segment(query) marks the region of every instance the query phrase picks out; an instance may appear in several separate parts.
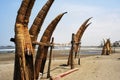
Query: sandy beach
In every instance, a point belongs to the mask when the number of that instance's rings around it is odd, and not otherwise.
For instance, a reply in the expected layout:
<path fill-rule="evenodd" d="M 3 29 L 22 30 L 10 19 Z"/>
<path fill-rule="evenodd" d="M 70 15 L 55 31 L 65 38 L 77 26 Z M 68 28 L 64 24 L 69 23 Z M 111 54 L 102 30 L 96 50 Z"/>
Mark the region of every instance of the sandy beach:
<path fill-rule="evenodd" d="M 81 65 L 75 65 L 75 68 L 79 68 L 80 69 L 60 79 L 61 80 L 119 80 L 120 78 L 120 53 L 113 53 L 115 54 L 107 55 L 98 55 L 83 57 L 81 59 Z M 14 54 L 0 54 L 0 80 L 13 80 L 14 61 Z M 59 59 L 61 58 L 57 59 L 56 58 L 52 60 L 51 69 L 51 76 L 54 77 L 61 73 L 63 73 L 69 70 L 70 70 L 70 66 L 62 66 L 62 65 L 67 63 L 67 59 L 63 58 L 65 59 Z M 47 67 L 48 62 L 47 64 L 46 62 L 46 67 L 44 73 L 44 75 L 42 76 L 46 77 Z M 75 60 L 76 62 L 74 63 L 77 63 L 77 60 Z"/>

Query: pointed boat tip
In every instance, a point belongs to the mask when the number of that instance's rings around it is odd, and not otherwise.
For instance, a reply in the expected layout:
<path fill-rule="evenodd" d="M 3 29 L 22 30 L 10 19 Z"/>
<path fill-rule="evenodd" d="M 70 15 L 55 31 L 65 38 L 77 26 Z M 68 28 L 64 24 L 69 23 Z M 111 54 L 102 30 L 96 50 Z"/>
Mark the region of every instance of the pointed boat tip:
<path fill-rule="evenodd" d="M 52 0 L 50 1 L 54 1 L 56 0 Z M 49 1 L 51 0 L 47 0 Z"/>
<path fill-rule="evenodd" d="M 91 22 L 87 25 L 91 25 L 93 23 Z"/>
<path fill-rule="evenodd" d="M 87 24 L 89 25 L 93 23 L 91 22 L 89 23 Z"/>
<path fill-rule="evenodd" d="M 92 22 L 88 23 L 91 24 L 92 24 Z"/>
<path fill-rule="evenodd" d="M 93 22 L 89 22 L 91 23 L 86 24 L 86 26 L 88 26 Z"/>
<path fill-rule="evenodd" d="M 67 12 L 62 13 L 65 14 L 69 12 Z"/>
<path fill-rule="evenodd" d="M 90 19 L 94 18 L 92 17 L 88 18 Z"/>

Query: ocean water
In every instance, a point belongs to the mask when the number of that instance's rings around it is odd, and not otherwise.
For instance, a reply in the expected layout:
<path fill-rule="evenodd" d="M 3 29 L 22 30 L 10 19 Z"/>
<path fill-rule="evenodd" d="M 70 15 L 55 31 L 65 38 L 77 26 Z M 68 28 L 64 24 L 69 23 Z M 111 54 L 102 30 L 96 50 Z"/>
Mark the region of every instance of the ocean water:
<path fill-rule="evenodd" d="M 15 49 L 0 49 L 0 53 L 15 53 Z"/>
<path fill-rule="evenodd" d="M 102 50 L 102 47 L 81 47 L 78 53 L 83 54 L 101 54 Z M 56 51 L 63 54 L 69 54 L 70 48 L 71 47 L 65 47 L 61 46 L 63 47 L 55 47 L 54 46 L 53 51 Z M 15 53 L 15 49 L 0 49 L 0 53 Z M 120 47 L 115 47 L 117 48 L 112 48 L 112 50 L 116 52 L 120 52 Z"/>

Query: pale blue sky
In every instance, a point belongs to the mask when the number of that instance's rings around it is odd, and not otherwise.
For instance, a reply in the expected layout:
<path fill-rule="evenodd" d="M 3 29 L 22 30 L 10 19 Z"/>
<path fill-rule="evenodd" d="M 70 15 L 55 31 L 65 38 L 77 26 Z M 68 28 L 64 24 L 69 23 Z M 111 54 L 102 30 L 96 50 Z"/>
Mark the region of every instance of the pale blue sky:
<path fill-rule="evenodd" d="M 120 36 L 120 0 L 55 0 L 45 20 L 41 29 L 41 30 L 38 41 L 40 40 L 41 36 L 48 25 L 57 15 L 63 12 L 67 12 L 69 13 L 65 14 L 57 26 L 57 27 L 53 35 L 55 38 L 55 42 L 58 43 L 66 43 L 71 41 L 71 35 L 72 33 L 76 33 L 77 30 L 80 26 L 87 18 L 92 17 L 93 17 L 91 21 L 92 23 L 87 29 L 84 34 L 82 38 L 82 45 L 99 45 L 103 39 L 110 38 L 111 38 L 111 42 L 113 42 L 120 39 L 119 34 Z M 17 13 L 18 10 L 21 4 L 21 1 L 23 0 L 1 0 L 0 3 L 0 29 L 0 46 L 5 45 L 14 45 L 10 40 L 11 37 L 14 37 L 14 26 Z M 29 27 L 30 27 L 34 19 L 41 8 L 47 1 L 48 0 L 36 0 L 35 4 L 34 5 L 30 19 Z"/>

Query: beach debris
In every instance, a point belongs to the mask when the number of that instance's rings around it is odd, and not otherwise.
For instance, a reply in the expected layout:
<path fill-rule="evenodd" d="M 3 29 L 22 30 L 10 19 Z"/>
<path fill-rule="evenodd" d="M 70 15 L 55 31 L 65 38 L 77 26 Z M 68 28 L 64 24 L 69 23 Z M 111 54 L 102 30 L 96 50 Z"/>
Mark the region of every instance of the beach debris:
<path fill-rule="evenodd" d="M 104 39 L 104 43 L 101 55 L 110 55 L 112 52 L 110 39 L 108 39 L 107 38 L 106 43 Z"/>

